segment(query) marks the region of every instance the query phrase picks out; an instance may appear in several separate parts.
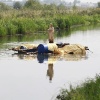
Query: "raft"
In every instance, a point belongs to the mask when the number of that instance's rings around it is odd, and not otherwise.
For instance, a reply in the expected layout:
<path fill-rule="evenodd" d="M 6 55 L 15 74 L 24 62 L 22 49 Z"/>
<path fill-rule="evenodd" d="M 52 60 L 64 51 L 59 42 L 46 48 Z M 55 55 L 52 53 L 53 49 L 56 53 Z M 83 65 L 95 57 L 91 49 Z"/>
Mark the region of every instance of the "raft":
<path fill-rule="evenodd" d="M 25 44 L 12 48 L 13 51 L 17 51 L 19 53 L 34 53 L 32 54 L 36 53 L 39 54 L 44 54 L 45 53 L 46 54 L 50 53 L 59 54 L 86 54 L 86 50 L 88 50 L 90 49 L 86 46 L 84 46 L 79 44 L 75 44 L 63 43 L 50 43 L 46 44 Z"/>

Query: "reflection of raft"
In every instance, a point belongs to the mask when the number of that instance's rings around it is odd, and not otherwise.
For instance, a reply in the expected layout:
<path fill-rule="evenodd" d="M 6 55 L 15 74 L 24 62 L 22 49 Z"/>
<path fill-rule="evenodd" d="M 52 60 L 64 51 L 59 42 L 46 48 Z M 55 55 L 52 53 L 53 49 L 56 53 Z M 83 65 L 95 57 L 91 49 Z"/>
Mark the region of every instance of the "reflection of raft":
<path fill-rule="evenodd" d="M 62 43 L 50 43 L 46 44 L 37 44 L 39 45 L 35 44 L 27 44 L 21 45 L 17 47 L 12 48 L 13 51 L 17 51 L 19 53 L 37 53 L 42 54 L 40 53 L 44 54 L 42 53 L 48 53 L 63 54 L 86 54 L 86 50 L 89 50 L 88 47 L 80 45 L 81 44 L 76 44 Z"/>

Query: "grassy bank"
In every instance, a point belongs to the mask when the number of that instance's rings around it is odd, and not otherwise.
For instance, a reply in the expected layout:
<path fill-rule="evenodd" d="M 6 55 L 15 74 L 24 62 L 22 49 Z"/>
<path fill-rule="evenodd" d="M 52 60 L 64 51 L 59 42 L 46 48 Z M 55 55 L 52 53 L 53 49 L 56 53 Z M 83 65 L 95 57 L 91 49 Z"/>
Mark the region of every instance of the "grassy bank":
<path fill-rule="evenodd" d="M 64 89 L 62 89 L 60 94 L 57 96 L 57 100 L 100 100 L 100 75 L 96 75 L 95 79 L 90 79 L 88 80 L 84 83 L 79 86 L 78 86 L 75 88 L 71 86 L 70 85 L 70 90 Z"/>
<path fill-rule="evenodd" d="M 10 35 L 21 34 L 30 34 L 30 33 L 32 34 L 38 31 L 47 31 L 47 29 L 49 25 L 49 23 L 53 23 L 55 28 L 64 29 L 69 29 L 73 26 L 78 25 L 87 25 L 95 23 L 99 23 L 100 21 L 100 15 L 99 13 L 100 9 L 91 10 L 87 11 L 77 11 L 79 10 L 72 11 L 68 11 L 64 12 L 66 11 L 61 12 L 61 11 L 52 12 L 48 10 L 43 10 L 45 11 L 41 10 L 35 11 L 31 9 L 22 9 L 20 10 L 15 10 L 1 11 L 0 14 L 0 36 Z"/>

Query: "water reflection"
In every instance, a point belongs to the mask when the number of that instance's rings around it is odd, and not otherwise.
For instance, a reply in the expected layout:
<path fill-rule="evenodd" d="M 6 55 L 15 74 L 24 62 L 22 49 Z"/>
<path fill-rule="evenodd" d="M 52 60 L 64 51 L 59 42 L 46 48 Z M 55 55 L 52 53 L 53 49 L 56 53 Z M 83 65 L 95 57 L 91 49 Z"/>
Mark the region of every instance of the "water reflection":
<path fill-rule="evenodd" d="M 77 56 L 77 54 L 75 55 L 76 54 L 72 55 L 68 54 L 64 56 L 64 59 L 67 61 L 78 61 L 83 59 L 87 59 L 87 55 L 78 54 Z"/>
<path fill-rule="evenodd" d="M 37 60 L 39 63 L 43 63 L 44 61 L 48 61 L 48 59 L 49 55 L 47 54 L 37 54 Z"/>
<path fill-rule="evenodd" d="M 47 54 L 21 54 L 16 53 L 12 54 L 12 57 L 18 57 L 18 59 L 23 60 L 35 60 L 35 59 L 39 62 L 37 63 L 41 63 L 41 64 L 45 62 L 47 63 L 48 67 L 46 75 L 47 77 L 48 75 L 49 81 L 51 84 L 54 74 L 54 69 L 53 71 L 54 64 L 58 61 L 64 61 L 62 60 L 67 61 L 78 61 L 83 59 L 85 59 L 83 60 L 88 59 L 88 55 L 84 55 L 86 56 L 82 55 L 78 54 L 78 55 L 69 54 L 63 55 Z"/>
<path fill-rule="evenodd" d="M 53 67 L 53 63 L 49 63 L 51 64 L 48 64 L 47 75 L 49 78 L 50 82 L 51 82 L 54 74 Z"/>
<path fill-rule="evenodd" d="M 18 59 L 23 60 L 32 60 L 36 59 L 36 55 L 32 55 L 22 54 L 15 53 L 11 55 L 13 56 L 11 57 L 18 57 Z"/>

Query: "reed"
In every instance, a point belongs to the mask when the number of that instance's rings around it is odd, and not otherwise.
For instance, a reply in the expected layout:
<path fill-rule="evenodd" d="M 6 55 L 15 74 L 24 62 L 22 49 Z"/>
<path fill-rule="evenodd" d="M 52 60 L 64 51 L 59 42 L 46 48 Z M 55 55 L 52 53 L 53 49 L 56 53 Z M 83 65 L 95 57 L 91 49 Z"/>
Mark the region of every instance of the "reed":
<path fill-rule="evenodd" d="M 62 89 L 60 95 L 57 96 L 57 100 L 100 100 L 100 75 L 96 75 L 95 79 L 89 79 L 85 81 L 87 82 L 85 82 L 79 86 L 75 87 L 77 88 L 73 87 L 72 86 L 71 84 L 70 86 L 70 90 L 64 89 Z"/>
<path fill-rule="evenodd" d="M 100 9 L 93 9 L 85 11 L 81 10 L 83 11 L 75 10 L 76 11 L 65 10 L 67 9 L 63 10 L 59 10 L 55 9 L 52 15 L 51 11 L 52 13 L 52 10 L 45 10 L 47 9 L 43 10 L 44 9 L 39 10 L 25 9 L 26 8 L 19 10 L 10 9 L 12 10 L 1 11 L 0 14 L 0 36 L 10 35 L 21 34 L 28 34 L 32 33 L 32 34 L 37 31 L 46 31 L 49 26 L 49 23 L 53 23 L 55 28 L 64 29 L 70 29 L 72 26 L 77 25 L 88 25 L 92 23 L 97 23 L 99 22 L 100 24 L 100 15 L 99 13 Z M 95 12 L 92 12 L 93 11 Z"/>

